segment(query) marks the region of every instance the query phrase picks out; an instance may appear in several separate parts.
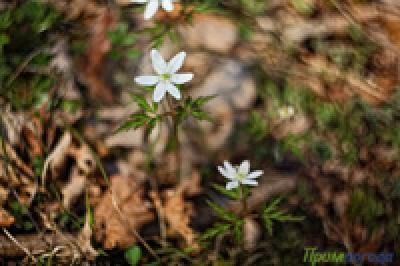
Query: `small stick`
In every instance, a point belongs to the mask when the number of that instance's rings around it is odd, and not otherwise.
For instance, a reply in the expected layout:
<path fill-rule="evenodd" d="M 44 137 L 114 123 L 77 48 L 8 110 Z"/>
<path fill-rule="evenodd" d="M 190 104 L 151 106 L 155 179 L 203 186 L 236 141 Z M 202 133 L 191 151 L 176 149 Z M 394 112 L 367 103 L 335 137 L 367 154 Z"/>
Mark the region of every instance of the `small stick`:
<path fill-rule="evenodd" d="M 34 262 L 36 263 L 37 262 L 36 258 L 32 255 L 30 251 L 15 239 L 4 227 L 3 230 L 3 231 L 10 240 L 15 243 L 16 247 L 17 246 L 27 254 L 33 261 Z"/>

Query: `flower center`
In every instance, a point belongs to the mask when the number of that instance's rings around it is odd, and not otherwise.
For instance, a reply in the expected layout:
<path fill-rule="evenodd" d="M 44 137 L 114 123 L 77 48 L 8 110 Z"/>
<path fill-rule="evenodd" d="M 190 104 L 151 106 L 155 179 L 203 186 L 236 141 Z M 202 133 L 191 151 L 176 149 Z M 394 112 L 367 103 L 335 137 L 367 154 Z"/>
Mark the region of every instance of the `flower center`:
<path fill-rule="evenodd" d="M 165 73 L 161 75 L 161 78 L 164 80 L 169 80 L 171 77 L 171 75 L 167 73 Z"/>
<path fill-rule="evenodd" d="M 246 176 L 246 174 L 239 171 L 239 167 L 236 167 L 236 178 L 239 180 L 243 180 Z"/>

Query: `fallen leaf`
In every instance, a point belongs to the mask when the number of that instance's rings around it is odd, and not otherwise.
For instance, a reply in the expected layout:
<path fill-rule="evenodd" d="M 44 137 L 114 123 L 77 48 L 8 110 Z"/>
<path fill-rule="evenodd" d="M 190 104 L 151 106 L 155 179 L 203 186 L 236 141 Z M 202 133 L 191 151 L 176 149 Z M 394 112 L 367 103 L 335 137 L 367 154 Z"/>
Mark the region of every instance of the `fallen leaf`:
<path fill-rule="evenodd" d="M 142 184 L 138 184 L 135 179 L 123 176 L 112 176 L 110 179 L 110 186 L 103 196 L 99 203 L 96 207 L 94 212 L 95 230 L 95 235 L 97 240 L 103 242 L 105 249 L 111 249 L 117 247 L 122 248 L 126 248 L 137 242 L 137 238 L 134 232 L 138 232 L 142 226 L 154 220 L 154 214 L 150 209 L 150 203 L 143 198 L 144 189 Z"/>

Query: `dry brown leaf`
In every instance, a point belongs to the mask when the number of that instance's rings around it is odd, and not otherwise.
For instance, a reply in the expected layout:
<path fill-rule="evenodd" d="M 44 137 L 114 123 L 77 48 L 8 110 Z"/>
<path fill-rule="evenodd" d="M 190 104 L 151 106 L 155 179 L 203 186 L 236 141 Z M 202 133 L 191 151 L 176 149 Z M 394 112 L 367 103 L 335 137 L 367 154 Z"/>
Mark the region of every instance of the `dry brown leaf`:
<path fill-rule="evenodd" d="M 0 206 L 0 227 L 8 227 L 15 223 L 15 218 Z"/>
<path fill-rule="evenodd" d="M 111 43 L 107 36 L 107 32 L 111 30 L 115 19 L 115 15 L 111 9 L 106 9 L 105 7 L 91 26 L 92 33 L 88 43 L 88 47 L 86 55 L 82 59 L 80 66 L 82 73 L 80 77 L 87 85 L 91 96 L 95 98 L 100 99 L 106 102 L 111 102 L 113 99 L 112 89 L 107 84 L 104 79 L 104 62 L 106 54 L 111 48 Z"/>
<path fill-rule="evenodd" d="M 157 192 L 153 191 L 150 194 L 155 206 L 166 221 L 168 225 L 167 232 L 169 236 L 181 236 L 185 241 L 186 246 L 195 248 L 199 248 L 196 240 L 197 236 L 193 229 L 190 226 L 191 219 L 193 212 L 193 204 L 185 200 L 185 196 L 190 196 L 197 195 L 200 191 L 199 183 L 200 179 L 200 175 L 198 173 L 194 173 L 191 179 L 184 180 L 176 189 L 168 189 L 163 192 L 161 198 L 161 200 Z"/>
<path fill-rule="evenodd" d="M 54 5 L 57 10 L 64 13 L 67 19 L 72 20 L 76 20 L 80 18 L 84 19 L 84 22 L 90 21 L 97 17 L 104 10 L 104 6 L 99 5 L 97 1 L 91 0 L 48 0 L 49 3 Z"/>
<path fill-rule="evenodd" d="M 24 174 L 28 176 L 33 177 L 34 175 L 33 171 L 20 157 L 11 145 L 7 143 L 2 142 L 0 142 L 0 155 L 5 156 L 7 156 L 16 167 L 19 168 L 21 174 Z M 4 143 L 5 147 L 3 147 L 3 143 Z M 3 153 L 4 150 L 6 154 Z M 10 167 L 11 169 L 11 164 Z"/>
<path fill-rule="evenodd" d="M 64 207 L 68 209 L 83 192 L 88 182 L 88 176 L 94 172 L 96 165 L 94 157 L 88 145 L 84 143 L 78 145 L 74 142 L 70 132 L 65 132 L 51 154 L 49 155 L 44 164 L 41 181 L 44 186 L 48 169 L 50 169 L 50 172 L 53 179 L 59 178 L 64 169 L 68 157 L 71 157 L 76 161 L 70 172 L 67 184 L 62 188 L 63 202 Z"/>
<path fill-rule="evenodd" d="M 150 210 L 150 203 L 143 198 L 144 189 L 142 184 L 138 184 L 135 179 L 123 176 L 114 176 L 110 178 L 110 186 L 96 207 L 94 213 L 95 227 L 95 234 L 98 241 L 101 241 L 106 249 L 111 249 L 116 247 L 125 248 L 137 242 L 137 239 L 134 232 L 139 231 L 142 226 L 154 220 L 155 216 Z"/>

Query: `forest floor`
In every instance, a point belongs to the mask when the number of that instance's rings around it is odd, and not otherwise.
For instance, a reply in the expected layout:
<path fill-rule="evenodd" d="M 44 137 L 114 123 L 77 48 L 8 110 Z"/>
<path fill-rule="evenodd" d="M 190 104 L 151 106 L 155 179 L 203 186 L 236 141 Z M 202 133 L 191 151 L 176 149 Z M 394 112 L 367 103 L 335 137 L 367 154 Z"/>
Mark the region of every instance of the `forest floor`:
<path fill-rule="evenodd" d="M 400 86 L 400 2 L 396 0 L 183 0 L 174 2 L 171 13 L 160 8 L 152 19 L 143 19 L 146 5 L 127 0 L 102 1 L 88 0 L 15 0 L 0 2 L 0 265 L 14 262 L 39 264 L 136 265 L 312 265 L 305 258 L 307 247 L 316 247 L 320 251 L 395 255 L 387 261 L 394 264 L 399 251 L 400 215 Z M 181 73 L 193 73 L 193 79 L 179 87 L 183 100 L 175 100 L 169 95 L 157 105 L 152 103 L 154 91 L 135 82 L 135 77 L 154 74 L 151 49 L 156 49 L 167 61 L 183 50 L 186 54 Z M 226 160 L 238 166 L 248 159 L 251 170 L 263 170 L 256 187 L 244 186 L 231 190 L 225 188 L 227 181 L 218 169 Z M 159 115 L 165 109 L 165 117 L 142 116 L 144 111 Z M 364 265 L 376 265 L 370 260 L 364 258 Z M 149 120 L 137 124 L 135 119 L 144 118 Z"/>

